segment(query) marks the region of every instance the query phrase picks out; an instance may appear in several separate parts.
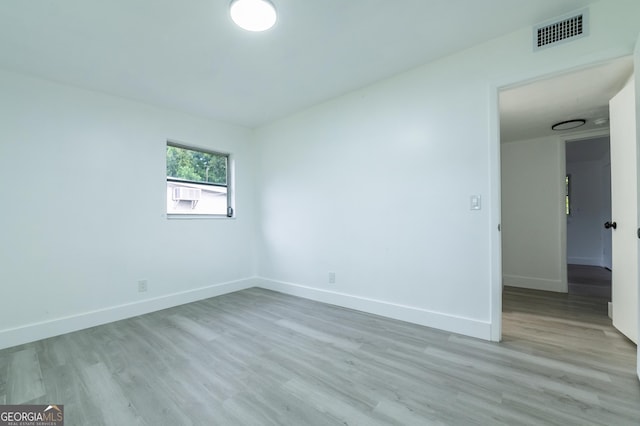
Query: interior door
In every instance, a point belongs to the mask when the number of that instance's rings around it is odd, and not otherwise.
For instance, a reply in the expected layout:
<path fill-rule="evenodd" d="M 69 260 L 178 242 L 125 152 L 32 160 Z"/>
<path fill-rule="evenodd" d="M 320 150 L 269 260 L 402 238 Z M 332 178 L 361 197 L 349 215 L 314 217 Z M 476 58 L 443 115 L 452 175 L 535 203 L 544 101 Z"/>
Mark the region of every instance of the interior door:
<path fill-rule="evenodd" d="M 638 238 L 636 233 L 638 220 L 638 193 L 636 122 L 636 105 L 635 82 L 633 76 L 625 86 L 610 102 L 611 177 L 612 218 L 605 225 L 612 233 L 612 312 L 613 326 L 637 344 L 638 330 Z"/>
<path fill-rule="evenodd" d="M 634 74 L 636 90 L 635 97 L 635 102 L 636 141 L 637 155 L 640 155 L 640 149 L 637 148 L 640 146 L 640 124 L 640 36 L 639 34 L 636 44 L 634 54 Z M 638 281 L 636 304 L 637 302 L 637 329 L 640 329 L 640 276 L 638 276 L 637 283 Z M 640 253 L 640 204 L 637 208 L 638 215 L 637 219 L 637 223 L 639 227 L 638 232 L 638 237 L 636 250 Z M 640 351 L 637 351 L 637 375 L 640 380 Z M 636 165 L 637 169 L 640 169 L 640 156 L 636 158 Z M 638 173 L 637 187 L 640 188 L 640 173 Z M 637 261 L 640 262 L 640 257 Z"/>
<path fill-rule="evenodd" d="M 612 217 L 611 212 L 611 165 L 608 161 L 602 168 L 603 183 L 602 196 L 603 201 L 601 218 L 603 223 Z M 611 270 L 612 268 L 612 234 L 609 230 L 603 229 L 602 232 L 602 266 Z"/>

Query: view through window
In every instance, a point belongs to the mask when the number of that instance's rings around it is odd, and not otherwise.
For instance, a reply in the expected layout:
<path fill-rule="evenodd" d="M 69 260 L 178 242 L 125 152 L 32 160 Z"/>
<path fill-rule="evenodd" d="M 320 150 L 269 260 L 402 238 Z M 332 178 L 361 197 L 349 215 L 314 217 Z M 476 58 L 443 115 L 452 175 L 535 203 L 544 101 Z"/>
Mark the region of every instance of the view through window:
<path fill-rule="evenodd" d="M 229 177 L 229 155 L 176 144 L 167 142 L 166 153 L 167 213 L 171 215 L 202 215 L 225 216 L 230 217 L 234 214 L 230 204 Z"/>

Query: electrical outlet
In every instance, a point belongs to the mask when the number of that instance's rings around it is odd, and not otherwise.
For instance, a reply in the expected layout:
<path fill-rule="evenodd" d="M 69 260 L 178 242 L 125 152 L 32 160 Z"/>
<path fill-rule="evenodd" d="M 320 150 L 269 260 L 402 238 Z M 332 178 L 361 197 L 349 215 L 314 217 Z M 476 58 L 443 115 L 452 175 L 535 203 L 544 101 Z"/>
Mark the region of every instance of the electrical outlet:
<path fill-rule="evenodd" d="M 328 275 L 328 282 L 331 284 L 335 284 L 336 282 L 336 273 L 334 272 L 329 272 Z"/>
<path fill-rule="evenodd" d="M 146 280 L 139 280 L 138 283 L 138 292 L 147 292 L 148 286 L 148 281 Z"/>

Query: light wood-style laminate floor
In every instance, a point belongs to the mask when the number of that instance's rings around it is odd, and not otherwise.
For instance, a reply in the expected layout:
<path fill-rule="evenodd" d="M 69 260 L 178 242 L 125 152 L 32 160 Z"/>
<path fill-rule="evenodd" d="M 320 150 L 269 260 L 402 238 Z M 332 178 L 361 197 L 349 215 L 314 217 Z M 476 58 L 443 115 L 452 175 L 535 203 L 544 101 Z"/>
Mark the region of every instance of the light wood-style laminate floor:
<path fill-rule="evenodd" d="M 66 425 L 427 425 L 431 424 L 534 425 L 638 425 L 640 421 L 640 386 L 635 371 L 635 346 L 612 328 L 602 300 L 507 288 L 504 294 L 504 341 L 500 345 L 259 289 L 251 289 L 0 351 L 0 404 L 49 403 L 65 404 Z"/>
<path fill-rule="evenodd" d="M 567 264 L 568 292 L 575 295 L 603 297 L 611 302 L 612 290 L 612 271 L 602 267 L 586 265 Z"/>

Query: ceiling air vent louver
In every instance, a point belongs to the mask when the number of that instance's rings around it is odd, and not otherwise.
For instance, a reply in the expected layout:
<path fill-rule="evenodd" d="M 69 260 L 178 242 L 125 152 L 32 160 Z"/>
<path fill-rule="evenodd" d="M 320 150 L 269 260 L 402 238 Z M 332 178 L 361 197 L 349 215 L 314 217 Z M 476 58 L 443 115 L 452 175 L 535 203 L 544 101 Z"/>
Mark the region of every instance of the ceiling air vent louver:
<path fill-rule="evenodd" d="M 534 35 L 534 50 L 538 50 L 565 42 L 571 41 L 588 35 L 588 9 L 585 9 L 538 25 L 534 27 L 533 37 Z"/>

